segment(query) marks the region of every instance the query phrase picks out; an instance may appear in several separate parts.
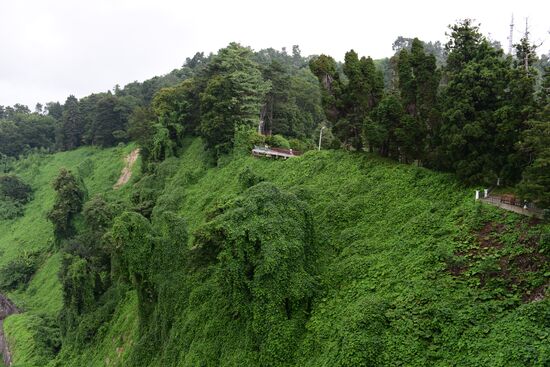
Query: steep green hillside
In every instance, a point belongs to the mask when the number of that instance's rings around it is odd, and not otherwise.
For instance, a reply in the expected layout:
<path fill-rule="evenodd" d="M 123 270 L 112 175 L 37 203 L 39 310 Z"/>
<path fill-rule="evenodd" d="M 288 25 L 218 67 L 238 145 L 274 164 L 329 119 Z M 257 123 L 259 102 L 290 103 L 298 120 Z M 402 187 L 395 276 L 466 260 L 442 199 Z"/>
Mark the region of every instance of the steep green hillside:
<path fill-rule="evenodd" d="M 123 148 L 101 149 L 87 147 L 72 151 L 43 156 L 33 155 L 19 162 L 16 166 L 15 173 L 32 186 L 34 192 L 32 201 L 25 206 L 25 216 L 9 221 L 0 221 L 0 268 L 18 257 L 33 253 L 38 253 L 37 269 L 28 286 L 7 295 L 25 312 L 9 317 L 4 324 L 15 362 L 24 365 L 44 365 L 49 357 L 44 355 L 42 345 L 37 345 L 36 330 L 49 333 L 48 322 L 54 323 L 62 306 L 62 294 L 61 285 L 58 278 L 61 256 L 53 247 L 53 235 L 52 226 L 46 217 L 46 213 L 53 206 L 54 193 L 51 183 L 62 167 L 67 168 L 78 174 L 85 184 L 88 194 L 107 193 L 114 197 L 124 197 L 129 191 L 124 188 L 114 193 L 112 189 L 124 165 L 123 159 L 133 147 L 128 146 Z"/>
<path fill-rule="evenodd" d="M 541 233 L 549 229 L 532 220 L 473 203 L 472 190 L 461 187 L 451 176 L 362 155 L 338 151 L 311 152 L 300 158 L 283 161 L 271 161 L 244 156 L 213 169 L 206 166 L 201 141 L 193 140 L 179 159 L 173 158 L 163 163 L 155 180 L 146 179 L 137 185 L 137 192 L 162 191 L 155 201 L 153 227 L 132 215 L 117 224 L 132 222 L 130 228 L 159 236 L 147 258 L 139 260 L 135 247 L 148 241 L 139 235 L 123 236 L 127 259 L 134 268 L 148 264 L 151 284 L 155 299 L 151 302 L 130 290 L 122 300 L 108 327 L 103 326 L 87 351 L 65 348 L 57 359 L 57 365 L 133 365 L 137 366 L 252 365 L 337 366 L 378 365 L 534 365 L 543 366 L 550 360 L 548 299 L 543 299 L 548 269 L 548 234 L 542 247 Z M 171 210 L 184 218 L 186 232 L 179 221 L 169 229 L 162 226 L 163 214 Z"/>
<path fill-rule="evenodd" d="M 272 161 L 243 155 L 210 167 L 200 139 L 186 141 L 180 158 L 169 158 L 160 165 L 154 176 L 143 176 L 116 196 L 129 198 L 132 189 L 133 208 L 152 217 L 151 222 L 134 211 L 116 217 L 111 234 L 114 284 L 93 310 L 83 316 L 80 324 L 50 366 L 247 366 L 252 365 L 297 366 L 425 365 L 544 366 L 550 362 L 550 307 L 545 291 L 550 270 L 548 263 L 549 240 L 548 225 L 473 202 L 472 189 L 463 187 L 451 176 L 366 155 L 339 151 L 312 151 L 299 158 Z M 56 254 L 47 260 L 27 290 L 12 297 L 34 311 L 43 308 L 53 314 L 60 306 L 59 283 L 54 279 L 59 260 Z M 24 238 L 25 228 L 31 228 L 26 245 L 33 249 L 31 238 L 46 240 L 51 234 L 46 222 L 32 227 L 28 224 L 42 220 L 52 200 L 39 191 L 23 219 L 8 226 L 14 235 L 1 234 L 0 243 L 7 250 L 14 238 Z M 91 157 L 97 168 L 85 181 L 89 191 L 109 191 L 121 167 L 121 150 L 98 151 Z M 39 365 L 27 340 L 33 312 L 8 318 L 6 325 L 18 364 Z M 73 168 L 88 150 L 58 154 L 33 169 L 42 172 L 62 163 Z M 24 177 L 36 177 L 33 187 L 54 177 L 34 175 L 30 165 Z"/>

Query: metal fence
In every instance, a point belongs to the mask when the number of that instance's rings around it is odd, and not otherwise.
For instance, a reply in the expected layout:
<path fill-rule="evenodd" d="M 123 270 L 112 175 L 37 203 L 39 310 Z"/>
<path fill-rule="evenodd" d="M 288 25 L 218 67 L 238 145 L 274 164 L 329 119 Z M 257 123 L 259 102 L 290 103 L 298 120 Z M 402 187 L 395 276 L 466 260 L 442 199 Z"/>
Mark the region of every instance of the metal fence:
<path fill-rule="evenodd" d="M 489 203 L 496 206 L 522 214 L 528 215 L 532 215 L 537 217 L 542 218 L 543 214 L 543 210 L 539 209 L 532 203 L 520 200 L 514 197 L 510 196 L 488 196 L 480 199 L 484 202 Z"/>

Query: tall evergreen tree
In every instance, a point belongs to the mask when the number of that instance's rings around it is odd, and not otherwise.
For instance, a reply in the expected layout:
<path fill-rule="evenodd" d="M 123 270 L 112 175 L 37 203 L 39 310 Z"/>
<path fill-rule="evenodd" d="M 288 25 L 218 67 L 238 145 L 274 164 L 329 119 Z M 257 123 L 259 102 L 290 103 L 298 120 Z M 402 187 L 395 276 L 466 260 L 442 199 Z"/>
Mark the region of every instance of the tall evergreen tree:
<path fill-rule="evenodd" d="M 401 97 L 404 107 L 410 118 L 407 118 L 400 130 L 399 138 L 404 160 L 422 160 L 429 150 L 428 145 L 433 145 L 438 120 L 437 111 L 437 92 L 440 79 L 440 75 L 436 67 L 436 60 L 434 56 L 425 52 L 423 43 L 417 37 L 412 42 L 410 50 L 402 49 L 397 56 L 398 84 Z"/>
<path fill-rule="evenodd" d="M 508 184 L 516 184 L 521 178 L 522 169 L 527 163 L 527 158 L 523 151 L 517 149 L 517 143 L 521 138 L 523 131 L 529 127 L 527 121 L 533 118 L 536 111 L 535 92 L 536 81 L 538 77 L 534 63 L 537 59 L 534 46 L 530 45 L 528 39 L 524 37 L 516 47 L 516 56 L 509 71 L 508 82 L 508 87 L 506 91 L 506 103 L 497 112 L 499 119 L 497 125 L 496 143 L 498 154 L 503 161 L 500 176 L 505 178 Z"/>
<path fill-rule="evenodd" d="M 535 203 L 542 208 L 550 208 L 550 67 L 546 67 L 541 88 L 537 96 L 536 103 L 537 109 L 533 119 L 527 123 L 527 128 L 523 133 L 520 140 L 517 144 L 518 149 L 525 155 L 527 159 L 526 166 L 523 172 L 521 181 L 518 186 L 520 195 L 524 198 Z"/>
<path fill-rule="evenodd" d="M 380 102 L 372 112 L 364 121 L 364 130 L 365 138 L 372 152 L 375 148 L 379 154 L 384 157 L 390 157 L 398 159 L 400 155 L 398 141 L 398 132 L 404 118 L 405 113 L 401 103 L 398 97 L 392 94 L 387 94 Z"/>
<path fill-rule="evenodd" d="M 503 112 L 508 103 L 507 99 L 510 75 L 510 61 L 504 57 L 503 52 L 492 47 L 486 38 L 479 32 L 479 28 L 467 19 L 451 27 L 450 39 L 446 46 L 448 57 L 445 73 L 447 84 L 442 96 L 442 114 L 443 120 L 439 135 L 439 142 L 433 164 L 437 167 L 456 172 L 459 177 L 468 182 L 485 182 L 489 184 L 495 182 L 498 177 L 503 177 L 506 160 L 509 154 L 508 149 L 513 149 L 513 145 L 505 151 L 499 149 L 499 130 L 506 122 Z"/>
<path fill-rule="evenodd" d="M 216 156 L 230 151 L 232 147 L 234 134 L 238 126 L 258 127 L 261 106 L 265 95 L 270 90 L 270 84 L 264 81 L 258 66 L 252 59 L 252 51 L 236 43 L 232 43 L 227 47 L 220 50 L 209 65 L 206 71 L 206 86 L 200 97 L 201 118 L 199 131 L 205 142 L 207 148 L 212 150 Z"/>
<path fill-rule="evenodd" d="M 291 83 L 290 71 L 280 62 L 274 59 L 270 64 L 263 72 L 264 78 L 270 81 L 272 86 L 270 90 L 266 95 L 266 101 L 261 112 L 261 118 L 264 123 L 264 132 L 269 133 L 291 135 L 290 127 L 292 126 L 292 112 L 289 103 L 289 98 Z"/>
<path fill-rule="evenodd" d="M 341 89 L 342 87 L 335 60 L 331 56 L 321 55 L 311 60 L 310 61 L 309 66 L 311 71 L 318 79 L 322 87 L 322 103 L 326 116 L 329 121 L 334 123 L 339 119 L 340 115 L 339 111 L 341 102 Z"/>
<path fill-rule="evenodd" d="M 93 145 L 108 146 L 112 146 L 118 141 L 117 132 L 122 132 L 125 128 L 127 117 L 129 113 L 123 109 L 118 98 L 109 93 L 98 98 L 95 105 L 90 112 L 90 118 L 86 133 L 88 142 Z"/>
<path fill-rule="evenodd" d="M 46 112 L 47 110 L 47 115 L 52 117 L 59 121 L 61 120 L 63 111 L 63 106 L 58 102 L 48 102 L 45 107 Z"/>
<path fill-rule="evenodd" d="M 382 96 L 384 86 L 382 73 L 376 70 L 373 60 L 369 57 L 360 59 L 355 51 L 352 50 L 346 53 L 343 70 L 348 80 L 347 84 L 343 89 L 342 115 L 344 118 L 338 121 L 334 127 L 334 131 L 341 140 L 357 149 L 362 147 L 361 131 L 363 123 L 368 114 L 378 103 Z"/>
<path fill-rule="evenodd" d="M 74 149 L 81 145 L 82 141 L 82 136 L 84 132 L 84 121 L 81 114 L 78 99 L 71 94 L 67 99 L 64 105 L 61 122 L 57 135 L 58 145 L 61 150 L 69 150 Z"/>

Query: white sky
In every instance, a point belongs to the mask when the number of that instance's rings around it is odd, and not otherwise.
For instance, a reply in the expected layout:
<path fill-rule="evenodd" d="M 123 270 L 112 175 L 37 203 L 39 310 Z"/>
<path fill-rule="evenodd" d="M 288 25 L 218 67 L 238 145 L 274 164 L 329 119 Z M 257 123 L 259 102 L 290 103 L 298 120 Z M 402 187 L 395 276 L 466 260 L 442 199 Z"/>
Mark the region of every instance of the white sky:
<path fill-rule="evenodd" d="M 156 75 L 164 74 L 182 65 L 185 59 L 198 51 L 214 52 L 233 41 L 258 49 L 270 47 L 279 49 L 285 45 L 290 52 L 292 44 L 299 44 L 303 55 L 326 53 L 341 61 L 345 52 L 352 48 L 360 54 L 380 58 L 392 55 L 391 45 L 397 36 L 416 37 L 426 41 L 446 40 L 445 33 L 449 24 L 466 17 L 474 18 L 481 23 L 483 33 L 500 42 L 507 51 L 510 17 L 513 12 L 516 20 L 515 40 L 519 40 L 525 26 L 525 17 L 529 18 L 532 41 L 544 42 L 540 51 L 547 53 L 550 48 L 550 1 L 536 0 L 493 1 L 473 0 L 433 1 L 411 0 L 369 1 L 331 0 L 302 1 L 296 0 L 192 0 L 0 0 L 0 105 L 27 104 L 32 110 L 37 102 L 64 101 L 70 93 L 79 97 L 113 88 L 115 84 L 123 85 L 135 80 L 141 81 Z"/>

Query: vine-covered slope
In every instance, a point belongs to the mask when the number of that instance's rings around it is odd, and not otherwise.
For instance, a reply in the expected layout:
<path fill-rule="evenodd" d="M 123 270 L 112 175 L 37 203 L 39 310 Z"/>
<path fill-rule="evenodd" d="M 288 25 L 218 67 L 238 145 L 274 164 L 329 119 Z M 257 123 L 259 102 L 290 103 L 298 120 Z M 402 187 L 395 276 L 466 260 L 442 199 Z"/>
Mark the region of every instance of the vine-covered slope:
<path fill-rule="evenodd" d="M 188 140 L 180 157 L 166 159 L 152 176 L 134 177 L 123 193 L 111 194 L 118 199 L 142 203 L 141 210 L 127 212 L 116 218 L 110 234 L 113 258 L 113 285 L 94 310 L 83 316 L 80 326 L 50 364 L 57 366 L 266 366 L 353 366 L 546 365 L 550 360 L 549 336 L 550 308 L 545 292 L 547 287 L 549 238 L 546 224 L 474 202 L 471 188 L 462 187 L 452 176 L 381 159 L 374 156 L 340 151 L 312 151 L 299 158 L 284 160 L 255 159 L 249 156 L 235 156 L 211 168 L 200 140 Z M 40 292 L 30 292 L 35 279 L 58 286 L 56 269 L 59 265 L 58 255 L 52 255 L 20 298 L 36 309 L 42 306 Z M 15 346 L 14 362 L 38 365 L 17 351 L 28 335 L 16 330 L 25 325 L 24 315 L 7 319 L 6 328 Z M 101 191 L 117 180 L 106 169 Z M 38 237 L 51 232 L 46 223 L 33 229 Z M 44 200 L 35 210 L 46 211 L 51 201 Z M 1 247 L 10 247 L 5 237 L 0 237 Z M 50 311 L 59 310 L 60 303 L 47 307 Z"/>

